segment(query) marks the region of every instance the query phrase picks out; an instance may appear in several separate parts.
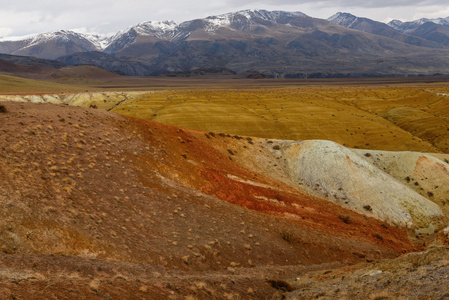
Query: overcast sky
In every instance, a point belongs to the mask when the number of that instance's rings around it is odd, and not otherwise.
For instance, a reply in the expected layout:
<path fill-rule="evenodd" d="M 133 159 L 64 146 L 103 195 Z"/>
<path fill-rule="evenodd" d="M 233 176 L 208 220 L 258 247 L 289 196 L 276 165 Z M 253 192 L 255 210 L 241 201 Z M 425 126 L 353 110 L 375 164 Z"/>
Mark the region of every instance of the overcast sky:
<path fill-rule="evenodd" d="M 355 0 L 262 0 L 258 1 L 226 0 L 192 0 L 186 1 L 162 0 L 68 0 L 0 0 L 0 39 L 8 39 L 14 37 L 59 30 L 64 29 L 87 33 L 112 34 L 141 22 L 171 20 L 179 22 L 246 9 L 256 9 L 300 11 L 312 17 L 327 18 L 337 12 L 349 12 L 357 16 L 370 18 L 379 21 L 387 22 L 393 19 L 399 19 L 403 21 L 412 20 L 424 17 L 431 18 L 449 16 L 449 5 L 447 0 L 369 0 L 365 1 Z"/>

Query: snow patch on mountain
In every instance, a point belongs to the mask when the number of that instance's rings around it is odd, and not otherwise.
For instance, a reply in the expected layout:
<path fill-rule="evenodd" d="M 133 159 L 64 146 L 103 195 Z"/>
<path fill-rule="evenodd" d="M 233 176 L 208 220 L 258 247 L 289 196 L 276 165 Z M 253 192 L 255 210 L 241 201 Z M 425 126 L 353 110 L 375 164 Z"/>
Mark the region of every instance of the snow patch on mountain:
<path fill-rule="evenodd" d="M 335 14 L 327 19 L 329 21 L 334 23 L 345 27 L 352 28 L 353 25 L 359 18 L 349 13 L 345 13 L 339 12 Z"/>
<path fill-rule="evenodd" d="M 136 26 L 133 27 L 137 33 L 144 36 L 148 36 L 150 35 L 155 36 L 159 38 L 163 38 L 167 35 L 172 35 L 178 25 L 179 24 L 173 21 L 151 21 L 147 22 L 141 23 Z"/>
<path fill-rule="evenodd" d="M 226 15 L 213 16 L 206 18 L 206 21 L 213 25 L 217 27 L 224 26 L 229 26 L 231 23 L 231 17 L 234 15 L 228 14 L 224 14 Z"/>
<path fill-rule="evenodd" d="M 249 9 L 236 12 L 223 14 L 216 16 L 211 16 L 204 19 L 207 25 L 206 31 L 213 34 L 215 30 L 221 27 L 225 27 L 232 30 L 244 30 L 245 28 L 249 28 L 253 25 L 264 26 L 258 23 L 258 19 L 269 21 L 275 23 L 281 23 L 285 25 L 289 25 L 291 23 L 282 21 L 289 18 L 302 17 L 308 16 L 301 12 L 270 11 L 262 10 L 253 10 Z"/>
<path fill-rule="evenodd" d="M 110 43 L 110 37 L 102 35 L 92 35 L 80 33 L 68 30 L 60 30 L 58 31 L 50 32 L 33 35 L 18 37 L 1 41 L 16 41 L 23 42 L 24 46 L 21 48 L 24 49 L 29 48 L 37 45 L 55 41 L 63 43 L 67 43 L 71 41 L 77 40 L 88 44 L 90 43 L 96 50 L 101 51 Z"/>
<path fill-rule="evenodd" d="M 249 10 L 249 12 L 251 12 L 256 16 L 265 20 L 276 22 L 279 22 L 282 18 L 287 17 L 291 18 L 294 17 L 307 17 L 307 15 L 303 13 L 298 11 L 294 12 L 278 11 L 256 10 Z"/>
<path fill-rule="evenodd" d="M 43 33 L 30 38 L 29 40 L 28 47 L 30 47 L 40 43 L 43 43 L 55 40 L 63 42 L 66 42 L 70 40 L 68 36 L 69 35 L 77 35 L 76 33 L 62 30 L 60 31 L 44 33 Z"/>
<path fill-rule="evenodd" d="M 104 50 L 110 43 L 112 38 L 111 36 L 101 35 L 94 34 L 90 35 L 88 34 L 84 34 L 83 36 L 94 45 L 100 51 Z"/>

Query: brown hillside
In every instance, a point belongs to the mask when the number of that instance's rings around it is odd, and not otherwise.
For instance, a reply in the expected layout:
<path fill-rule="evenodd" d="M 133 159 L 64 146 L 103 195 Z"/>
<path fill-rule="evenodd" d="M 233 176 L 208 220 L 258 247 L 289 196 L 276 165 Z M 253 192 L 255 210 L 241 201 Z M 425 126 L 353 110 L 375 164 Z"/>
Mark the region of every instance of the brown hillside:
<path fill-rule="evenodd" d="M 78 84 L 94 83 L 101 79 L 106 80 L 120 78 L 121 76 L 93 66 L 71 66 L 63 68 L 58 68 L 44 67 L 36 65 L 21 65 L 1 59 L 0 60 L 0 74 L 38 80 L 54 81 L 58 81 L 63 83 Z M 91 79 L 95 81 L 80 81 L 80 79 Z M 45 81 L 40 83 L 45 86 Z M 3 92 L 6 87 L 2 87 Z"/>
<path fill-rule="evenodd" d="M 108 297 L 129 299 L 154 297 L 179 299 L 189 296 L 206 299 L 232 296 L 248 298 L 271 298 L 277 291 L 267 280 L 293 274 L 312 264 L 315 269 L 394 257 L 417 248 L 412 245 L 405 232 L 372 218 L 364 216 L 304 193 L 291 182 L 274 156 L 264 146 L 268 140 L 195 131 L 114 114 L 99 110 L 61 105 L 3 102 L 7 112 L 0 114 L 0 243 L 2 264 L 0 294 L 19 299 L 32 297 L 36 299 L 85 297 L 91 299 Z"/>

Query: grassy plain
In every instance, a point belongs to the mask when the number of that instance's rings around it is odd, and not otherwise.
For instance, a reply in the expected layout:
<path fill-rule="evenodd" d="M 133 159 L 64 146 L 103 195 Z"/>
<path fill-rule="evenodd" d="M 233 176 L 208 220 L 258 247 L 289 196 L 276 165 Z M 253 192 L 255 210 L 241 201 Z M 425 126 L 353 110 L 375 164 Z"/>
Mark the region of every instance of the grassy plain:
<path fill-rule="evenodd" d="M 50 81 L 46 81 L 30 79 L 0 74 L 0 94 L 22 94 L 45 93 L 69 93 L 80 92 L 93 91 L 97 89 L 92 87 L 84 84 L 72 84 L 78 81 L 70 81 L 70 84 L 66 84 L 57 82 Z"/>
<path fill-rule="evenodd" d="M 104 97 L 84 97 L 88 100 L 75 105 L 86 106 L 95 104 L 100 108 L 107 108 L 117 113 L 193 129 L 267 138 L 296 140 L 319 139 L 332 140 L 348 147 L 385 150 L 406 150 L 449 153 L 449 86 L 445 80 L 417 78 L 343 79 L 325 80 L 257 80 L 222 78 L 137 78 L 123 77 L 104 80 L 90 80 L 58 79 L 59 83 L 32 81 L 2 75 L 0 93 L 31 93 L 60 92 L 77 93 L 85 91 L 105 91 Z M 133 97 L 124 97 L 123 93 L 134 91 Z M 120 92 L 120 98 L 111 92 Z"/>
<path fill-rule="evenodd" d="M 346 146 L 358 148 L 389 150 L 407 150 L 449 153 L 449 87 L 442 86 L 306 86 L 293 88 L 182 90 L 156 91 L 144 94 L 131 100 L 122 102 L 113 109 L 117 113 L 156 121 L 188 128 L 241 135 L 294 140 L 321 139 L 331 140 Z"/>

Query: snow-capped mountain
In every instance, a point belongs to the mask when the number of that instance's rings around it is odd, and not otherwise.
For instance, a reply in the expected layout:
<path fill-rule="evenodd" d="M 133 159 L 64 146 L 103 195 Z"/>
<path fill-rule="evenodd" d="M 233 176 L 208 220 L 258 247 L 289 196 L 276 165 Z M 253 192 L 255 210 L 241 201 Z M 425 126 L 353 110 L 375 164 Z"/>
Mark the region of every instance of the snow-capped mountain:
<path fill-rule="evenodd" d="M 424 47 L 437 48 L 445 48 L 446 45 L 435 39 L 428 39 L 426 35 L 417 35 L 412 33 L 399 31 L 392 27 L 384 23 L 361 17 L 355 16 L 349 13 L 342 13 L 340 12 L 327 19 L 330 21 L 339 25 L 349 28 L 390 38 L 412 45 Z"/>
<path fill-rule="evenodd" d="M 447 26 L 449 27 L 449 17 L 445 17 L 447 18 L 432 18 L 434 19 L 422 18 L 414 21 L 404 22 L 403 22 L 399 20 L 392 20 L 387 24 L 396 30 L 405 33 L 412 32 L 419 28 L 422 25 L 426 23 L 433 23 L 438 25 Z"/>
<path fill-rule="evenodd" d="M 446 18 L 439 18 L 431 19 L 423 18 L 418 20 L 407 22 L 403 22 L 399 20 L 393 20 L 387 24 L 399 32 L 407 34 L 428 40 L 443 46 L 444 47 L 449 47 L 449 17 Z"/>
<path fill-rule="evenodd" d="M 144 22 L 137 25 L 121 31 L 116 34 L 109 39 L 109 42 L 104 48 L 105 53 L 113 53 L 119 51 L 135 41 L 138 36 L 149 37 L 153 37 L 157 39 L 169 39 L 173 36 L 175 31 L 178 24 L 173 21 L 147 21 L 149 22 Z"/>
<path fill-rule="evenodd" d="M 263 10 L 244 10 L 239 12 L 228 13 L 216 16 L 210 16 L 206 18 L 187 21 L 178 24 L 172 21 L 156 22 L 153 21 L 141 23 L 118 33 L 112 38 L 110 44 L 105 49 L 105 53 L 113 53 L 122 50 L 135 42 L 138 37 L 147 38 L 152 37 L 158 39 L 176 43 L 184 40 L 190 37 L 192 33 L 200 31 L 204 34 L 211 35 L 215 35 L 218 30 L 223 28 L 232 31 L 239 31 L 243 32 L 248 30 L 255 26 L 262 25 L 266 26 L 271 24 L 294 25 L 295 20 L 299 17 L 308 17 L 300 12 L 269 11 Z"/>
<path fill-rule="evenodd" d="M 345 13 L 338 13 L 326 20 L 310 17 L 300 12 L 253 10 L 235 12 L 177 23 L 172 21 L 154 21 L 144 22 L 128 28 L 110 37 L 89 35 L 62 30 L 57 32 L 41 34 L 20 40 L 0 42 L 0 53 L 55 59 L 69 65 L 87 64 L 100 66 L 108 70 L 127 75 L 142 75 L 168 73 L 187 74 L 196 70 L 207 70 L 211 72 L 227 70 L 238 73 L 248 72 L 270 76 L 295 78 L 314 77 L 371 76 L 443 73 L 440 68 L 447 68 L 449 74 L 449 27 L 444 26 L 446 19 L 435 19 L 439 24 L 425 21 L 412 33 L 404 33 L 387 24 Z M 398 20 L 391 24 L 401 25 Z"/>
<path fill-rule="evenodd" d="M 390 37 L 394 35 L 397 35 L 397 31 L 396 31 L 384 23 L 361 17 L 358 17 L 349 13 L 339 12 L 329 18 L 328 17 L 328 21 L 332 22 L 341 26 L 365 32 L 377 34 Z"/>
<path fill-rule="evenodd" d="M 101 51 L 104 44 L 108 43 L 107 38 L 99 36 L 91 36 L 71 31 L 61 30 L 60 31 L 43 33 L 28 37 L 22 40 L 0 42 L 0 52 L 2 53 L 15 55 L 32 56 L 48 59 L 54 59 L 61 56 L 78 52 Z"/>
<path fill-rule="evenodd" d="M 353 28 L 357 25 L 356 24 L 361 22 L 365 18 L 360 18 L 355 16 L 349 13 L 339 12 L 326 19 L 329 21 L 348 28 Z"/>
<path fill-rule="evenodd" d="M 243 31 L 248 29 L 255 25 L 260 25 L 265 21 L 285 25 L 289 24 L 299 17 L 307 17 L 304 13 L 300 12 L 271 11 L 262 10 L 245 10 L 237 12 L 224 14 L 216 16 L 212 16 L 205 18 L 206 25 L 211 33 L 221 27 L 228 27 L 237 30 Z"/>

